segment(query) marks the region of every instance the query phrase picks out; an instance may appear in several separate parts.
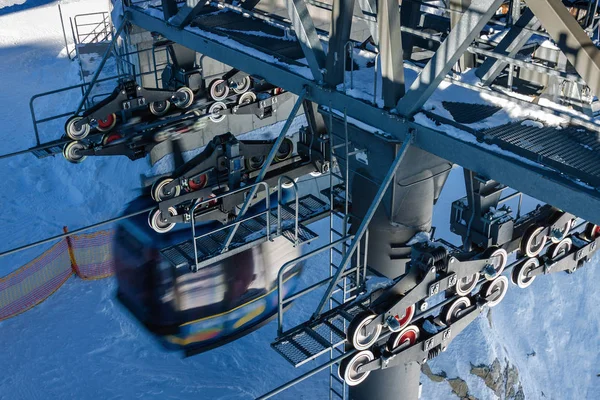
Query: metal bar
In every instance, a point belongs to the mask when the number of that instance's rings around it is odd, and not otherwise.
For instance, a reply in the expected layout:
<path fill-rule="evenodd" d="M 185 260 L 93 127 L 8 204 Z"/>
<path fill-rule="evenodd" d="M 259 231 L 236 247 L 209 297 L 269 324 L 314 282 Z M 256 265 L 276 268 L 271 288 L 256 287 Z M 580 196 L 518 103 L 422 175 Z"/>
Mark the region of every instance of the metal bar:
<path fill-rule="evenodd" d="M 185 5 L 184 5 L 178 9 L 177 14 L 170 18 L 169 19 L 169 23 L 181 29 L 190 24 L 193 19 L 206 7 L 206 1 L 192 0 L 187 0 Z"/>
<path fill-rule="evenodd" d="M 68 57 L 70 61 L 72 60 L 70 55 L 68 45 L 65 28 L 63 18 L 61 6 L 62 5 L 58 4 L 59 18 L 60 16 L 62 30 L 63 34 L 64 44 L 65 42 L 65 47 Z"/>
<path fill-rule="evenodd" d="M 323 82 L 323 75 L 321 71 L 325 66 L 325 56 L 321 42 L 317 35 L 317 32 L 304 0 L 286 0 L 287 11 L 299 43 L 306 58 L 311 71 L 316 82 Z"/>
<path fill-rule="evenodd" d="M 332 280 L 325 294 L 322 298 L 317 308 L 312 317 L 317 318 L 323 308 L 325 302 L 330 296 L 342 272 L 346 267 L 359 244 L 362 237 L 368 228 L 368 226 L 387 190 L 393 180 L 398 169 L 412 141 L 412 133 L 409 133 L 398 152 L 395 159 L 391 165 L 369 208 L 356 232 L 347 252 Z"/>
<path fill-rule="evenodd" d="M 364 20 L 367 25 L 373 39 L 375 45 L 379 45 L 379 33 L 376 19 L 372 17 L 377 15 L 377 0 L 358 0 L 358 3 L 365 18 Z"/>
<path fill-rule="evenodd" d="M 244 0 L 240 5 L 243 9 L 248 10 L 253 10 L 258 4 L 261 0 Z"/>
<path fill-rule="evenodd" d="M 353 349 L 344 354 L 339 356 L 320 366 L 298 377 L 259 397 L 255 400 L 263 400 L 268 399 L 278 394 L 300 382 L 310 377 L 335 364 L 341 361 L 346 358 L 351 356 L 355 354 L 357 350 Z"/>
<path fill-rule="evenodd" d="M 569 12 L 561 0 L 528 0 L 527 4 L 540 21 L 544 27 L 578 73 L 586 82 L 594 95 L 600 95 L 600 51 L 595 45 L 579 24 Z"/>
<path fill-rule="evenodd" d="M 267 156 L 261 169 L 255 180 L 255 184 L 257 184 L 263 180 L 269 168 L 291 125 L 299 109 L 302 104 L 307 92 L 307 88 L 304 88 L 298 97 L 289 115 L 283 128 L 275 142 L 268 156 Z M 243 217 L 249 206 L 252 199 L 256 194 L 257 190 L 257 186 L 255 186 L 247 197 L 240 210 L 235 220 L 236 222 Z M 237 224 L 228 236 L 223 251 L 227 250 L 229 244 L 237 231 Z M 266 195 L 268 200 L 270 194 Z"/>
<path fill-rule="evenodd" d="M 503 55 L 514 57 L 528 41 L 533 34 L 533 31 L 538 29 L 541 24 L 530 9 L 526 9 L 522 15 L 510 29 L 497 46 L 494 51 Z M 476 75 L 481 79 L 483 85 L 491 85 L 492 83 L 507 65 L 507 62 L 490 56 L 484 62 L 476 71 Z"/>
<path fill-rule="evenodd" d="M 345 73 L 345 67 L 347 55 L 345 50 L 346 45 L 350 38 L 355 0 L 333 0 L 333 8 L 331 14 L 331 25 L 329 37 L 329 45 L 326 60 L 326 68 L 325 83 L 333 87 L 344 81 Z"/>
<path fill-rule="evenodd" d="M 277 289 L 278 291 L 278 336 L 282 335 L 283 329 L 283 305 L 284 301 L 282 288 L 283 286 L 283 275 L 288 271 L 294 266 L 299 263 L 330 248 L 337 245 L 343 241 L 347 240 L 353 236 L 349 235 L 348 237 L 342 238 L 330 243 L 320 247 L 308 253 L 289 261 L 282 266 L 278 273 Z"/>
<path fill-rule="evenodd" d="M 78 106 L 75 115 L 79 114 L 93 89 L 93 87 L 97 80 L 115 44 L 116 38 L 118 38 L 121 33 L 125 27 L 128 21 L 127 14 L 123 18 L 123 20 L 120 25 L 116 31 L 114 36 L 106 50 L 95 73 L 90 82 L 88 88 Z"/>
<path fill-rule="evenodd" d="M 404 116 L 411 116 L 418 112 L 427 100 L 436 89 L 474 39 L 489 20 L 503 0 L 473 0 L 470 6 L 450 33 L 442 43 L 434 55 L 425 66 L 404 97 L 397 103 L 397 111 Z"/>
<path fill-rule="evenodd" d="M 281 235 L 281 213 L 282 187 L 282 180 L 285 179 L 292 184 L 294 190 L 295 202 L 295 223 L 294 246 L 298 245 L 299 212 L 299 205 L 298 188 L 296 182 L 292 179 L 286 176 L 281 175 L 278 179 L 278 186 L 277 217 L 277 235 Z"/>
<path fill-rule="evenodd" d="M 398 11 L 398 0 L 381 0 L 378 2 L 377 15 L 379 30 L 379 58 L 381 66 L 382 88 L 382 94 L 384 107 L 391 108 L 395 107 L 399 100 L 405 93 L 405 87 L 402 40 L 400 32 L 400 14 Z M 375 86 L 377 79 L 377 75 L 375 75 Z"/>
<path fill-rule="evenodd" d="M 45 239 L 16 248 L 0 253 L 0 257 L 3 257 L 12 254 L 53 241 L 59 239 L 76 234 L 111 223 L 115 222 L 135 216 L 152 210 L 156 207 L 153 206 L 136 212 L 114 218 L 94 224 L 65 233 L 58 235 Z"/>

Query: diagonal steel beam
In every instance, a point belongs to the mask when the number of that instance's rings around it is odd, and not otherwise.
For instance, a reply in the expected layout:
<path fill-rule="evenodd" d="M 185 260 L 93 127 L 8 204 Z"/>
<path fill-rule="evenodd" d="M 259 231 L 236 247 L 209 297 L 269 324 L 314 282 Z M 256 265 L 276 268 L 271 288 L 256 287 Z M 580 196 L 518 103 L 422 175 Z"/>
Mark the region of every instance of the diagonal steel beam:
<path fill-rule="evenodd" d="M 314 319 L 319 316 L 325 304 L 332 294 L 341 275 L 351 261 L 353 255 L 358 247 L 363 236 L 366 232 L 369 224 L 380 204 L 392 181 L 393 181 L 397 171 L 413 140 L 413 134 L 409 132 L 406 136 L 398 152 L 378 190 L 370 206 L 362 220 L 349 247 L 346 251 L 345 255 L 340 264 L 335 274 L 332 278 L 327 289 L 320 302 L 315 312 L 312 317 Z"/>
<path fill-rule="evenodd" d="M 164 17 L 167 21 L 173 16 L 177 14 L 178 10 L 178 8 L 176 0 L 161 0 L 162 7 L 163 9 Z"/>
<path fill-rule="evenodd" d="M 206 0 L 187 0 L 185 5 L 179 8 L 177 14 L 170 18 L 164 18 L 172 25 L 177 27 L 181 29 L 190 24 L 193 19 L 206 7 Z"/>
<path fill-rule="evenodd" d="M 244 9 L 249 10 L 253 10 L 258 4 L 261 0 L 246 0 L 242 2 L 241 2 L 240 6 Z"/>
<path fill-rule="evenodd" d="M 593 94 L 600 95 L 600 51 L 594 44 L 565 6 L 561 0 L 528 0 L 527 4 L 539 20 L 544 28 L 590 88 Z"/>
<path fill-rule="evenodd" d="M 379 60 L 381 65 L 382 87 L 382 94 L 385 108 L 393 108 L 405 93 L 402 39 L 400 25 L 400 14 L 398 10 L 398 0 L 379 0 L 378 7 L 377 17 L 379 29 Z"/>
<path fill-rule="evenodd" d="M 397 107 L 399 113 L 405 116 L 411 116 L 418 112 L 426 101 L 436 89 L 458 60 L 493 15 L 503 0 L 473 0 L 469 7 L 421 72 L 404 97 L 398 102 Z"/>
<path fill-rule="evenodd" d="M 377 14 L 377 0 L 357 0 L 359 5 L 362 12 L 365 17 L 373 17 L 363 21 L 366 23 L 374 43 L 377 45 L 379 44 L 379 35 L 376 18 Z"/>
<path fill-rule="evenodd" d="M 325 81 L 329 86 L 334 87 L 343 82 L 344 78 L 344 60 L 347 56 L 345 47 L 350 38 L 355 0 L 333 0 L 333 5 L 331 15 L 331 20 L 328 51 L 326 62 L 326 71 Z"/>
<path fill-rule="evenodd" d="M 515 23 L 495 48 L 495 52 L 510 57 L 514 57 L 521 49 L 533 34 L 535 30 L 539 29 L 541 23 L 530 9 L 526 9 L 519 19 Z M 482 85 L 490 86 L 509 62 L 491 57 L 487 57 L 483 64 L 477 69 L 476 74 L 482 81 Z"/>
<path fill-rule="evenodd" d="M 325 55 L 312 18 L 308 11 L 306 4 L 304 0 L 286 0 L 287 11 L 297 37 L 312 73 L 315 80 L 319 82 L 323 82 L 323 75 L 321 70 L 325 67 Z"/>
<path fill-rule="evenodd" d="M 258 183 L 262 181 L 266 175 L 269 168 L 276 155 L 278 150 L 282 143 L 299 109 L 302 105 L 308 90 L 304 88 L 298 97 L 281 131 L 265 161 L 256 178 L 254 183 Z M 258 192 L 260 186 L 254 186 L 248 194 L 237 216 L 234 221 L 234 223 L 240 221 L 244 216 L 250 205 L 252 200 Z M 238 229 L 239 224 L 233 226 L 233 228 L 227 237 L 222 252 L 226 252 L 230 244 Z M 267 225 L 267 233 L 272 228 Z M 270 192 L 265 195 L 270 196 Z"/>

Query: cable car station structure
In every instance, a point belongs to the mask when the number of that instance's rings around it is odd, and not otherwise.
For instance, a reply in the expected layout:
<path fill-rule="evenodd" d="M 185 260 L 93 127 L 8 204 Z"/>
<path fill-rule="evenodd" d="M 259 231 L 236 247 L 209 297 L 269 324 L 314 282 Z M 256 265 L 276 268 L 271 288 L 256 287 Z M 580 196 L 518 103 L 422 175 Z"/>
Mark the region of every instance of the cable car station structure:
<path fill-rule="evenodd" d="M 234 135 L 215 137 L 204 152 L 186 164 L 178 157 L 185 140 L 171 142 L 178 168 L 170 177 L 155 182 L 151 194 L 158 205 L 149 222 L 158 233 L 190 222 L 192 238 L 160 251 L 175 268 L 189 268 L 193 274 L 210 264 L 282 236 L 299 248 L 318 236 L 307 225 L 325 216 L 330 220 L 329 242 L 284 264 L 278 274 L 278 333 L 271 347 L 295 367 L 329 355 L 321 366 L 260 398 L 268 398 L 322 370 L 329 370 L 329 399 L 419 399 L 421 365 L 444 351 L 454 338 L 487 307 L 496 306 L 505 295 L 510 280 L 501 273 L 510 271 L 511 282 L 524 289 L 539 275 L 562 271 L 574 272 L 590 260 L 600 241 L 600 125 L 595 122 L 600 84 L 600 61 L 597 0 L 578 7 L 557 0 L 450 0 L 447 8 L 415 0 L 352 0 L 218 1 L 127 1 L 114 5 L 113 15 L 121 14 L 99 68 L 67 126 L 67 138 L 29 150 L 39 157 L 61 150 L 71 162 L 92 155 L 126 155 L 134 160 L 155 151 L 155 142 L 206 118 L 215 123 L 236 115 L 271 116 L 286 100 L 292 108 L 278 137 L 268 143 L 237 140 Z M 85 104 L 107 58 L 121 45 L 132 46 L 139 35 L 150 39 L 153 48 L 168 48 L 169 68 L 162 76 L 162 88 L 146 89 L 134 81 L 123 82 L 110 98 L 91 108 Z M 453 165 L 463 166 L 467 196 L 452 203 L 450 230 L 462 237 L 462 248 L 433 237 L 432 211 Z M 285 272 L 323 252 L 329 253 L 328 277 L 286 297 L 282 290 Z M 137 147 L 121 136 L 104 136 L 94 143 L 95 131 L 108 132 L 117 124 L 114 112 L 149 105 L 151 122 L 132 125 Z M 324 292 L 310 319 L 293 328 L 284 323 L 284 309 L 320 287 Z M 310 173 L 328 175 L 329 187 L 316 196 L 299 192 L 294 178 Z M 209 83 L 194 62 L 197 53 L 231 67 L 228 73 Z M 205 219 L 219 220 L 225 227 L 200 236 L 195 232 L 195 222 Z M 519 210 L 522 193 L 547 203 L 526 214 Z M 391 282 L 383 289 L 367 292 L 366 282 L 369 275 L 385 276 Z M 267 201 L 267 209 L 257 217 L 245 215 L 258 198 Z M 226 179 L 231 190 L 209 193 L 211 179 Z M 309 126 L 290 133 L 295 116 L 302 109 Z M 318 28 L 313 18 L 317 13 L 329 19 L 328 30 Z M 295 198 L 285 203 L 280 195 L 284 185 L 293 189 Z M 189 110 L 172 117 L 165 132 L 167 108 Z M 353 37 L 356 23 L 366 28 L 361 41 Z M 270 193 L 279 192 L 276 208 L 269 207 Z M 506 203 L 519 200 L 516 213 Z M 226 102 L 233 93 L 236 103 Z"/>

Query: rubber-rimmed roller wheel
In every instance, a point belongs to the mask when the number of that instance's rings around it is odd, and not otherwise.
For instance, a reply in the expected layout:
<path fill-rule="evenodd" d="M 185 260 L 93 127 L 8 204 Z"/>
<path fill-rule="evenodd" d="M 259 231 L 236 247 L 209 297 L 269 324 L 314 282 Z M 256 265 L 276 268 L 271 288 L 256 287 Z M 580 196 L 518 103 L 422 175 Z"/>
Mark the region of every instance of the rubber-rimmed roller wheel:
<path fill-rule="evenodd" d="M 151 189 L 151 195 L 154 200 L 158 202 L 176 197 L 180 194 L 180 187 L 178 186 L 170 191 L 165 191 L 165 186 L 174 180 L 171 178 L 162 178 L 154 182 Z"/>
<path fill-rule="evenodd" d="M 291 182 L 286 180 L 285 182 L 281 184 L 281 187 L 284 189 L 290 189 L 295 185 Z M 294 182 L 298 182 L 298 179 L 300 178 L 296 178 L 295 177 Z"/>
<path fill-rule="evenodd" d="M 293 151 L 294 148 L 293 143 L 289 138 L 285 138 L 277 150 L 274 160 L 275 162 L 279 162 L 284 160 L 288 158 L 292 155 Z"/>
<path fill-rule="evenodd" d="M 355 386 L 361 383 L 369 376 L 370 372 L 358 373 L 357 371 L 359 367 L 368 363 L 374 360 L 374 356 L 372 352 L 367 350 L 356 353 L 356 354 L 341 361 L 338 371 L 339 377 L 344 380 L 347 385 L 351 386 Z"/>
<path fill-rule="evenodd" d="M 584 236 L 586 239 L 591 241 L 596 239 L 596 238 L 600 237 L 600 225 L 596 225 L 592 223 L 587 223 L 584 232 Z"/>
<path fill-rule="evenodd" d="M 226 115 L 221 115 L 217 114 L 219 111 L 227 109 L 227 105 L 223 102 L 217 101 L 211 105 L 208 112 L 209 112 L 211 121 L 215 122 L 216 123 L 223 121 L 225 119 Z"/>
<path fill-rule="evenodd" d="M 226 99 L 229 94 L 229 88 L 227 84 L 224 80 L 220 79 L 216 79 L 210 83 L 209 87 L 209 91 L 210 97 L 216 101 L 220 101 Z M 222 85 L 219 87 L 217 86 Z"/>
<path fill-rule="evenodd" d="M 188 180 L 188 186 L 192 192 L 193 191 L 194 191 L 202 189 L 205 187 L 208 181 L 208 177 L 207 174 L 200 174 L 202 175 L 195 176 L 192 178 Z"/>
<path fill-rule="evenodd" d="M 443 307 L 440 313 L 440 317 L 443 323 L 447 325 L 450 325 L 454 322 L 459 319 L 459 312 L 463 311 L 472 305 L 470 298 L 466 297 L 460 297 L 453 302 Z"/>
<path fill-rule="evenodd" d="M 501 302 L 505 296 L 507 292 L 508 288 L 508 278 L 505 276 L 500 276 L 494 280 L 486 283 L 482 288 L 482 292 L 484 297 L 489 298 L 487 305 L 491 308 L 495 306 Z"/>
<path fill-rule="evenodd" d="M 364 311 L 355 316 L 349 325 L 347 332 L 347 338 L 349 343 L 357 350 L 366 350 L 378 341 L 382 328 L 380 324 L 373 325 L 368 331 L 367 326 L 371 321 L 375 319 L 376 315 L 369 311 Z"/>
<path fill-rule="evenodd" d="M 81 163 L 87 156 L 78 154 L 80 150 L 84 150 L 87 148 L 83 143 L 76 141 L 72 142 L 68 142 L 63 148 L 63 155 L 66 160 L 72 163 Z"/>
<path fill-rule="evenodd" d="M 255 170 L 260 169 L 263 165 L 266 159 L 265 156 L 258 156 L 254 155 L 256 156 L 251 156 L 245 159 L 246 168 L 250 170 Z"/>
<path fill-rule="evenodd" d="M 561 258 L 569 252 L 572 246 L 572 241 L 570 238 L 566 238 L 561 241 L 550 246 L 546 254 L 552 260 Z"/>
<path fill-rule="evenodd" d="M 108 133 L 103 135 L 101 143 L 105 146 L 117 140 L 122 139 L 122 136 L 118 133 Z"/>
<path fill-rule="evenodd" d="M 161 210 L 158 207 L 149 213 L 148 222 L 151 228 L 158 233 L 165 233 L 171 230 L 177 224 L 168 222 L 163 218 Z M 169 207 L 168 210 L 172 217 L 173 216 L 177 215 L 177 210 L 173 207 Z"/>
<path fill-rule="evenodd" d="M 489 258 L 491 264 L 496 272 L 494 274 L 490 274 L 487 272 L 484 273 L 484 277 L 489 281 L 492 280 L 501 275 L 505 268 L 508 260 L 508 255 L 505 249 L 495 247 L 490 247 L 483 253 L 483 258 Z"/>
<path fill-rule="evenodd" d="M 511 281 L 515 284 L 520 288 L 526 288 L 532 284 L 536 277 L 535 276 L 527 277 L 528 272 L 538 267 L 539 265 L 539 260 L 536 258 L 529 258 L 520 264 L 514 267 L 511 274 Z"/>
<path fill-rule="evenodd" d="M 395 317 L 399 324 L 399 329 L 401 330 L 408 326 L 412 320 L 414 316 L 416 309 L 415 305 L 413 304 L 406 309 L 403 315 L 396 315 Z"/>
<path fill-rule="evenodd" d="M 177 91 L 174 98 L 173 102 L 176 107 L 181 109 L 185 109 L 189 107 L 193 103 L 194 99 L 194 94 L 192 90 L 188 87 L 182 86 Z"/>
<path fill-rule="evenodd" d="M 113 113 L 108 115 L 105 119 L 98 119 L 97 122 L 97 127 L 98 131 L 102 132 L 106 132 L 109 131 L 114 128 L 117 122 L 117 119 L 116 114 Z"/>
<path fill-rule="evenodd" d="M 78 116 L 74 116 L 69 118 L 65 124 L 65 131 L 68 137 L 73 140 L 80 140 L 88 136 L 91 129 L 89 123 L 83 123 L 78 131 L 75 126 L 75 123 L 83 119 L 83 118 Z"/>
<path fill-rule="evenodd" d="M 464 277 L 458 280 L 455 289 L 457 295 L 461 296 L 465 296 L 471 293 L 476 286 L 478 282 L 479 278 L 479 273 L 475 273 L 475 274 L 468 277 Z"/>
<path fill-rule="evenodd" d="M 256 95 L 252 92 L 247 92 L 243 94 L 242 94 L 238 100 L 238 105 L 243 105 L 250 104 L 256 101 L 257 99 Z"/>
<path fill-rule="evenodd" d="M 245 76 L 241 83 L 236 86 L 233 90 L 236 94 L 242 94 L 246 92 L 250 89 L 252 82 L 250 76 Z"/>
<path fill-rule="evenodd" d="M 521 253 L 529 257 L 537 257 L 542 251 L 546 243 L 547 239 L 545 235 L 540 233 L 544 230 L 544 226 L 536 226 L 534 225 L 528 229 L 523 236 L 521 241 L 520 248 Z"/>
<path fill-rule="evenodd" d="M 406 327 L 401 331 L 393 333 L 389 338 L 386 344 L 388 350 L 390 351 L 401 350 L 409 347 L 415 344 L 420 334 L 419 328 L 414 325 L 410 325 Z"/>
<path fill-rule="evenodd" d="M 160 116 L 164 115 L 170 108 L 170 103 L 167 99 L 162 101 L 158 101 L 150 103 L 149 108 L 150 111 L 153 115 Z"/>

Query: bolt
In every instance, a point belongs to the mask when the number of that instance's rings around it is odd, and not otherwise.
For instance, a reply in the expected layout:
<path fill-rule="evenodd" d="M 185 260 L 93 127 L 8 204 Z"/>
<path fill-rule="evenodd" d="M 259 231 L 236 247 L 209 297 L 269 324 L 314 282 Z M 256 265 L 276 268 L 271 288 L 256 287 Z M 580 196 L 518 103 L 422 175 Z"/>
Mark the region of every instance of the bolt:
<path fill-rule="evenodd" d="M 427 310 L 428 306 L 428 303 L 425 301 L 423 301 L 420 306 L 420 310 L 423 312 Z"/>
<path fill-rule="evenodd" d="M 425 364 L 427 362 L 427 358 L 423 358 L 422 360 L 422 364 Z"/>
<path fill-rule="evenodd" d="M 435 272 L 435 267 L 433 267 L 429 270 L 429 274 L 430 273 L 434 274 Z"/>
<path fill-rule="evenodd" d="M 442 346 L 441 349 L 442 352 L 445 352 L 447 348 L 446 346 Z"/>
<path fill-rule="evenodd" d="M 451 286 L 455 286 L 457 283 L 457 277 L 456 275 L 452 275 L 449 280 L 449 285 Z"/>

